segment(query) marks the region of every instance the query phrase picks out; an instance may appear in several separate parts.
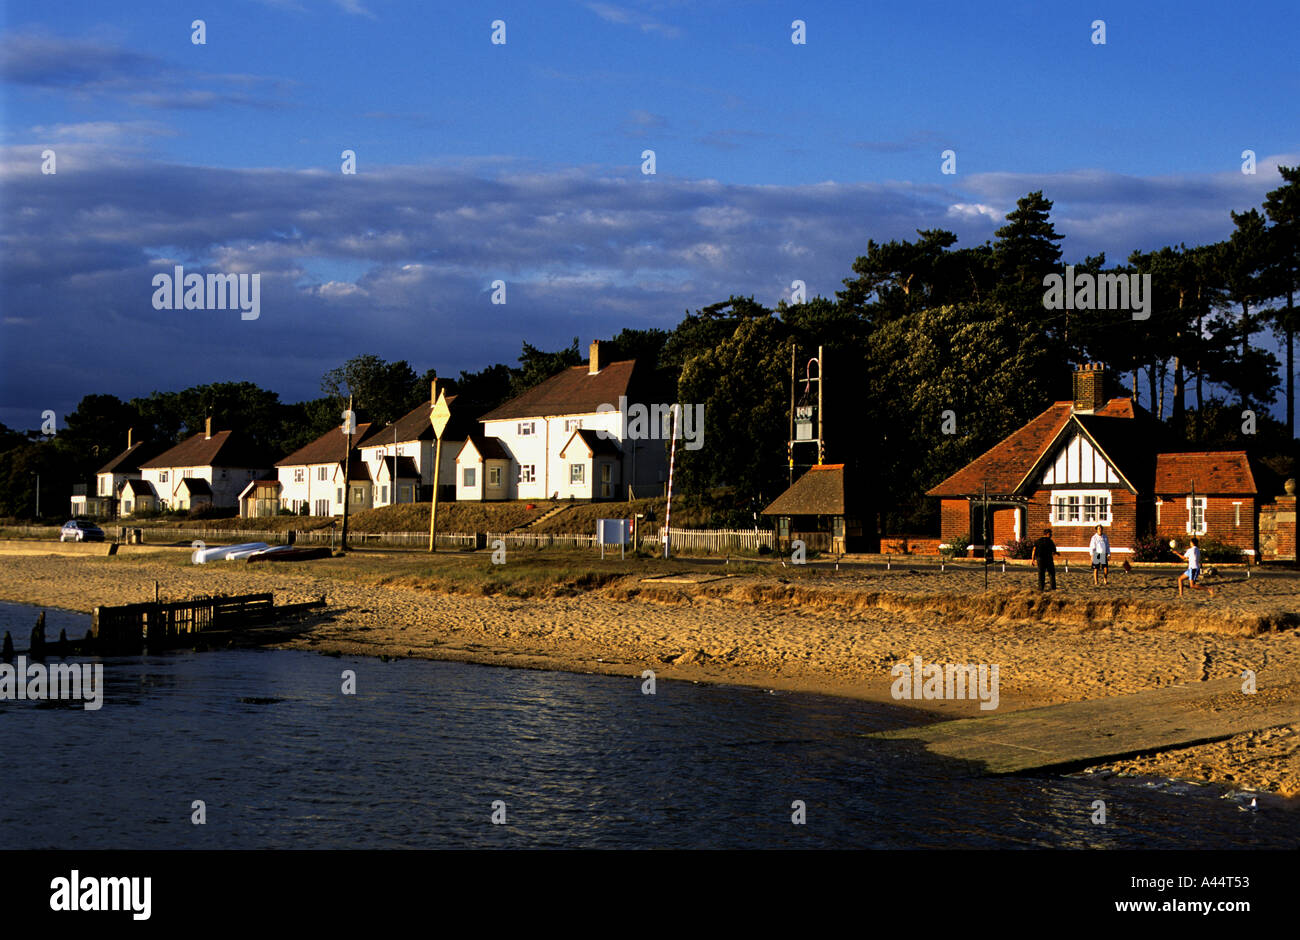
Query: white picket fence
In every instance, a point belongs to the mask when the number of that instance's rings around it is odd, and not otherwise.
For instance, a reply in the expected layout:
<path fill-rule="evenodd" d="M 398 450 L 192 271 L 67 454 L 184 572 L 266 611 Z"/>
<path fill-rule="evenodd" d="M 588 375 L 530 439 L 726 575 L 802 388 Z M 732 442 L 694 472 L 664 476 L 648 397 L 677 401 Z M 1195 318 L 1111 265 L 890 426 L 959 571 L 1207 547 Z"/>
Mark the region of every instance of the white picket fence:
<path fill-rule="evenodd" d="M 672 529 L 670 549 L 719 553 L 730 551 L 757 551 L 761 547 L 774 548 L 774 533 L 769 530 Z M 267 531 L 209 528 L 140 527 L 144 544 L 191 543 L 196 540 L 212 545 L 259 541 L 274 545 L 287 543 L 288 531 Z M 508 549 L 595 548 L 599 546 L 594 534 L 517 532 L 485 533 L 485 547 L 491 548 L 494 541 L 502 540 Z M 428 547 L 428 532 L 368 532 L 349 530 L 349 544 L 354 547 L 377 546 Z M 306 546 L 338 544 L 339 528 L 326 528 L 296 531 L 295 544 Z M 438 547 L 473 549 L 482 537 L 472 533 L 438 532 Z M 20 537 L 57 537 L 58 529 L 53 527 L 6 526 L 3 534 Z M 643 544 L 662 546 L 664 529 L 642 533 Z M 119 525 L 111 523 L 104 526 L 108 539 L 117 538 Z"/>
<path fill-rule="evenodd" d="M 774 533 L 769 530 L 724 530 L 708 529 L 702 530 L 673 528 L 668 530 L 670 539 L 670 550 L 707 551 L 715 553 L 731 550 L 741 550 L 756 551 L 761 547 L 774 548 Z M 645 539 L 662 545 L 664 530 L 661 528 L 656 536 Z"/>

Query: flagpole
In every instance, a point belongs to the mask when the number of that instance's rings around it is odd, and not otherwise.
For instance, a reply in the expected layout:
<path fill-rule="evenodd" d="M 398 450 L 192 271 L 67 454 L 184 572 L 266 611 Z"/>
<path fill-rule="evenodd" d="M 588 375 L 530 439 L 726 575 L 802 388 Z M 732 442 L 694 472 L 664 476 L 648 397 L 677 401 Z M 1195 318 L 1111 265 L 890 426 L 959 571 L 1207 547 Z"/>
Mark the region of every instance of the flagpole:
<path fill-rule="evenodd" d="M 674 403 L 669 411 L 672 417 L 672 427 L 670 450 L 670 464 L 664 533 L 664 558 L 668 560 L 670 549 L 670 525 L 674 467 L 678 404 Z"/>

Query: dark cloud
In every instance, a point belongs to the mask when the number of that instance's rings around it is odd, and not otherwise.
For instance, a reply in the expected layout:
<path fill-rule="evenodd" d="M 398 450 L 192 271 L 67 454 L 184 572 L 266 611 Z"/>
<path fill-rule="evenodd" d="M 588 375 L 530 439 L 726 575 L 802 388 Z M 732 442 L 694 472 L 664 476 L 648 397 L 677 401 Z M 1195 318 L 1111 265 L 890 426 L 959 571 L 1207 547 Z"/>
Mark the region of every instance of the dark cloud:
<path fill-rule="evenodd" d="M 66 414 L 85 393 L 106 392 L 125 397 L 202 382 L 247 379 L 275 389 L 289 400 L 315 396 L 321 372 L 360 352 L 372 352 L 449 374 L 517 357 L 521 341 L 552 347 L 613 333 L 625 326 L 672 328 L 684 312 L 739 293 L 772 305 L 803 279 L 810 294 L 834 295 L 868 240 L 912 237 L 916 228 L 949 227 L 965 246 L 986 241 L 1021 194 L 1042 187 L 1053 200 L 1068 259 L 1104 250 L 1114 261 L 1161 241 L 1198 243 L 1224 237 L 1230 226 L 1227 210 L 1257 204 L 1278 178 L 1262 161 L 1258 177 L 1138 179 L 1114 174 L 980 175 L 940 183 L 737 185 L 595 168 L 546 171 L 487 161 L 471 166 L 375 168 L 351 177 L 329 172 L 209 168 L 149 163 L 93 143 L 63 145 L 58 176 L 39 174 L 39 146 L 6 149 L 0 171 L 0 422 L 32 427 L 45 407 Z M 189 270 L 261 274 L 261 319 L 242 322 L 237 311 L 153 311 L 151 277 L 177 263 Z M 508 304 L 490 304 L 490 284 L 507 281 Z"/>

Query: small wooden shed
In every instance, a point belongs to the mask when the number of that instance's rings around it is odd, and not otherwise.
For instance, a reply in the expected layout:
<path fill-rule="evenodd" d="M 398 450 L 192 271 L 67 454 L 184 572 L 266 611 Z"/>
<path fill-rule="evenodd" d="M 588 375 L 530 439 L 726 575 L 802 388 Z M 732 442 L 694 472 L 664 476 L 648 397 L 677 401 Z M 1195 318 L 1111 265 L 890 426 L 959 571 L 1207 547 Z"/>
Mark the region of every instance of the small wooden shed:
<path fill-rule="evenodd" d="M 864 529 L 861 512 L 848 482 L 845 464 L 822 464 L 811 467 L 782 494 L 762 511 L 763 515 L 776 517 L 776 531 L 778 551 L 788 552 L 794 539 L 802 540 L 808 549 L 838 553 L 874 551 Z"/>

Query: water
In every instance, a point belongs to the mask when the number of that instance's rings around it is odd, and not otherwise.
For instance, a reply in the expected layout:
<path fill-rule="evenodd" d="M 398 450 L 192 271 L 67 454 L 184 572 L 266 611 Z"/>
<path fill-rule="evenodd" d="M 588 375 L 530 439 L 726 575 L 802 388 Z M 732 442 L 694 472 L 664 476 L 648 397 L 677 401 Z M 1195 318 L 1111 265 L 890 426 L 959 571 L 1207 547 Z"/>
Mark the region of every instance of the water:
<path fill-rule="evenodd" d="M 105 703 L 99 712 L 61 703 L 0 702 L 0 847 L 13 848 L 839 847 L 1294 847 L 1300 844 L 1300 813 L 1271 809 L 1250 813 L 1208 787 L 1150 786 L 1130 781 L 1054 776 L 1006 778 L 955 776 L 953 764 L 916 754 L 914 746 L 866 740 L 862 733 L 909 724 L 908 713 L 894 707 L 823 697 L 660 681 L 657 696 L 641 695 L 640 680 L 421 661 L 383 661 L 283 651 L 223 651 L 104 659 Z M 0 603 L 0 630 L 11 629 L 22 649 L 37 611 Z M 79 637 L 89 624 L 85 616 L 50 610 L 47 627 Z M 1095 799 L 1106 800 L 1110 821 L 1098 827 L 1088 821 Z M 344 669 L 356 670 L 356 696 L 340 694 Z M 807 825 L 791 824 L 794 800 L 807 804 Z M 206 803 L 206 825 L 190 822 L 195 800 Z M 496 799 L 506 804 L 506 824 L 490 823 Z"/>

